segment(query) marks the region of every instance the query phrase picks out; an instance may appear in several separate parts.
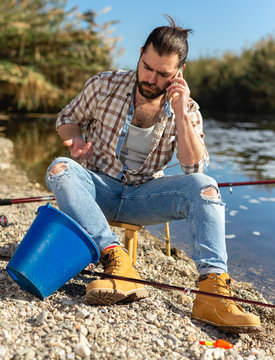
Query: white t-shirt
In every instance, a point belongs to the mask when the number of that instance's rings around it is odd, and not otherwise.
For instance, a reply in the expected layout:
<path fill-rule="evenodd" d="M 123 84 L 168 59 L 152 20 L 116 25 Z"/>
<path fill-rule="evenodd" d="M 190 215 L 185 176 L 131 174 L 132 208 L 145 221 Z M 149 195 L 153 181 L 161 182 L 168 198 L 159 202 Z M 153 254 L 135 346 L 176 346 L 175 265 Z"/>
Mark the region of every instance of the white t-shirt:
<path fill-rule="evenodd" d="M 130 126 L 123 144 L 120 155 L 120 159 L 123 164 L 127 166 L 128 169 L 136 169 L 140 168 L 143 164 L 147 157 L 150 152 L 154 131 L 155 125 L 149 128 L 141 128 L 131 125 Z"/>

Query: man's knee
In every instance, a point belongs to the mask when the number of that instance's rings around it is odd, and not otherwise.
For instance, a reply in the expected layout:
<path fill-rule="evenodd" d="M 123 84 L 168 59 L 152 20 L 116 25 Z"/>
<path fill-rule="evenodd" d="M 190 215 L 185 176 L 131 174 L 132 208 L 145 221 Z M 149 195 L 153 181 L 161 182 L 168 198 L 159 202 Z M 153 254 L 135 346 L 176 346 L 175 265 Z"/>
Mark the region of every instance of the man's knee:
<path fill-rule="evenodd" d="M 61 162 L 59 163 L 58 163 L 54 165 L 49 168 L 49 175 L 52 176 L 60 173 L 67 169 L 67 164 L 63 163 L 65 162 Z"/>
<path fill-rule="evenodd" d="M 200 193 L 201 198 L 204 200 L 220 201 L 221 199 L 220 193 L 216 182 L 213 178 L 208 176 L 208 175 L 197 173 L 193 174 L 192 173 L 190 177 L 193 181 L 194 190 L 195 189 L 197 189 L 198 193 Z"/>
<path fill-rule="evenodd" d="M 220 194 L 218 190 L 215 186 L 211 185 L 207 185 L 209 186 L 205 186 L 201 191 L 201 197 L 206 200 L 214 200 L 219 201 L 220 199 Z"/>

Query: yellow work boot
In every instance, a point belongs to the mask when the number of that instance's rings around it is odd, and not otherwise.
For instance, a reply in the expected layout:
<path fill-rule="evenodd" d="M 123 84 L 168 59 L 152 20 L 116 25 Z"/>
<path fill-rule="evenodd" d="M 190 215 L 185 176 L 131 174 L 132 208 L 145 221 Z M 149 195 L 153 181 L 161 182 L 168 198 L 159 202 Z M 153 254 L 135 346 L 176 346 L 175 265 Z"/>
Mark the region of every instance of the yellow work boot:
<path fill-rule="evenodd" d="M 142 284 L 120 280 L 106 279 L 101 279 L 99 280 L 95 280 L 88 284 L 86 291 L 86 299 L 89 304 L 94 305 L 108 305 L 113 304 L 119 301 L 130 302 L 144 298 L 148 296 L 148 293 Z M 132 265 L 132 260 L 126 251 L 119 246 L 114 246 L 116 247 L 106 249 L 101 252 L 101 261 L 104 267 L 104 273 L 109 274 L 123 276 L 138 279 L 140 279 L 140 277 Z"/>
<path fill-rule="evenodd" d="M 255 315 L 245 312 L 240 305 L 238 305 L 235 301 L 222 298 L 214 297 L 198 294 L 197 294 L 193 305 L 192 318 L 200 322 L 212 325 L 218 328 L 219 330 L 227 332 L 236 333 L 260 331 L 261 329 L 261 323 L 259 318 Z M 213 273 L 199 277 L 199 290 L 204 292 L 215 293 L 227 296 L 233 296 L 230 287 L 231 280 L 226 272 L 218 275 Z"/>

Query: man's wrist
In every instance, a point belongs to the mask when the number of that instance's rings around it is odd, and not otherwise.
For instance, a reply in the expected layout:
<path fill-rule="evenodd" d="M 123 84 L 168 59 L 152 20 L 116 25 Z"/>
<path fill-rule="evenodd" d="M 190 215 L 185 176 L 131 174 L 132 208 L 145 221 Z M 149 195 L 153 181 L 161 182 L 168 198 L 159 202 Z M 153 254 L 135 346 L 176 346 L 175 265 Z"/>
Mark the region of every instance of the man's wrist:
<path fill-rule="evenodd" d="M 180 122 L 184 124 L 184 123 L 188 123 L 190 122 L 189 115 L 186 109 L 185 112 L 184 110 L 181 114 L 177 114 L 176 117 L 176 122 Z"/>

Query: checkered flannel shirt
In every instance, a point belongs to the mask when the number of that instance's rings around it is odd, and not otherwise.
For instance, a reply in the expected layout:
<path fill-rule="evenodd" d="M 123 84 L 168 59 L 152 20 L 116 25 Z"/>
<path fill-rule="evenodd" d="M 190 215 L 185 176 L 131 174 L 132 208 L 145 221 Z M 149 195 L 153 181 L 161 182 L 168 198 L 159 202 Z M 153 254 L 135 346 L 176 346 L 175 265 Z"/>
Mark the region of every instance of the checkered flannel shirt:
<path fill-rule="evenodd" d="M 177 138 L 175 117 L 170 104 L 167 100 L 160 113 L 160 117 L 155 129 L 150 152 L 143 165 L 138 169 L 125 169 L 119 158 L 117 151 L 119 139 L 124 136 L 125 122 L 131 120 L 133 112 L 129 110 L 133 108 L 133 92 L 136 82 L 136 71 L 117 71 L 111 72 L 102 72 L 88 80 L 80 94 L 69 103 L 58 115 L 56 127 L 66 124 L 76 124 L 80 126 L 85 134 L 85 139 L 93 144 L 94 154 L 82 165 L 93 171 L 104 173 L 114 178 L 120 179 L 125 184 L 132 184 L 137 185 L 157 177 L 163 176 L 163 171 L 171 159 L 177 147 Z M 204 144 L 203 121 L 198 106 L 191 98 L 188 105 L 189 118 L 200 140 Z M 180 164 L 185 174 L 197 172 L 203 172 L 209 161 L 208 153 L 206 149 L 202 159 L 197 163 L 190 165 Z"/>

